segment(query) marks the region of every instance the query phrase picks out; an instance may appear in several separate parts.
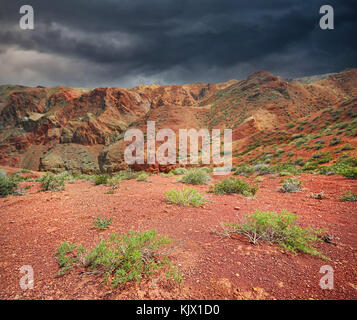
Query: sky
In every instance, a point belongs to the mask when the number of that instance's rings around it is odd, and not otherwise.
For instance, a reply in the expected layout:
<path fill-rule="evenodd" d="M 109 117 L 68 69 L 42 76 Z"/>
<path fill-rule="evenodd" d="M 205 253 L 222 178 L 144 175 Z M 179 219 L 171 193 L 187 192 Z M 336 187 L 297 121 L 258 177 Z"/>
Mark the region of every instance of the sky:
<path fill-rule="evenodd" d="M 244 79 L 257 70 L 264 70 L 285 78 L 293 78 L 341 71 L 347 68 L 357 67 L 357 1 L 351 0 L 326 1 L 256 0 L 243 1 L 237 0 L 70 0 L 53 1 L 43 0 L 0 0 L 0 84 L 18 84 L 30 86 L 50 86 L 63 85 L 88 88 L 109 86 L 129 88 L 142 84 L 179 84 L 200 82 L 207 83 L 217 83 L 235 79 Z M 21 30 L 19 26 L 20 15 L 19 10 L 24 3 L 34 8 L 34 30 Z M 334 8 L 334 30 L 322 30 L 319 26 L 321 6 L 327 4 Z"/>

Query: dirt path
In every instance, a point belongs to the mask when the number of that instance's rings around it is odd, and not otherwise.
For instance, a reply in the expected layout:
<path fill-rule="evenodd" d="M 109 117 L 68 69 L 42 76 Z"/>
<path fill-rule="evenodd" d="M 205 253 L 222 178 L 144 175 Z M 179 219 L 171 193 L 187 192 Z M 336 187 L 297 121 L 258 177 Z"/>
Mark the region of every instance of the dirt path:
<path fill-rule="evenodd" d="M 24 182 L 23 185 L 32 185 L 26 196 L 18 197 L 12 196 L 0 199 L 0 299 L 357 299 L 357 207 L 355 202 L 341 202 L 337 200 L 348 190 L 357 191 L 355 182 L 339 176 L 322 176 L 305 174 L 300 176 L 304 184 L 304 191 L 288 195 L 277 191 L 281 177 L 274 178 L 264 177 L 255 199 L 250 200 L 238 195 L 223 195 L 205 194 L 211 201 L 202 208 L 180 207 L 166 204 L 163 192 L 173 188 L 183 188 L 183 184 L 175 182 L 177 177 L 166 178 L 159 176 L 149 177 L 148 182 L 122 181 L 114 194 L 105 194 L 111 188 L 104 186 L 95 186 L 92 182 L 78 181 L 66 185 L 65 191 L 55 192 L 38 192 L 38 183 Z M 95 275 L 82 274 L 76 269 L 62 277 L 57 277 L 58 266 L 53 253 L 64 240 L 83 244 L 87 247 L 93 246 L 113 232 L 124 233 L 131 229 L 138 231 L 156 229 L 160 235 L 166 235 L 172 238 L 177 246 L 170 257 L 185 279 L 182 285 L 162 282 L 155 285 L 149 280 L 139 284 L 129 283 L 124 288 L 112 289 L 108 286 L 103 286 Z M 211 230 L 219 230 L 221 222 L 237 220 L 239 216 L 257 209 L 278 212 L 286 208 L 299 216 L 299 223 L 304 226 L 327 228 L 337 242 L 337 246 L 322 242 L 317 245 L 320 251 L 332 259 L 328 261 L 302 254 L 295 255 L 283 253 L 277 246 L 266 244 L 254 247 L 244 238 L 221 238 Z M 319 285 L 321 265 L 331 265 L 334 270 L 335 282 L 333 290 L 322 290 Z M 23 291 L 18 284 L 22 275 L 18 270 L 24 265 L 31 265 L 34 270 L 34 289 Z M 93 225 L 93 220 L 98 216 L 114 219 L 108 230 L 98 231 Z M 322 200 L 311 199 L 308 194 L 323 191 L 326 197 Z M 200 192 L 208 192 L 208 186 L 195 186 Z"/>

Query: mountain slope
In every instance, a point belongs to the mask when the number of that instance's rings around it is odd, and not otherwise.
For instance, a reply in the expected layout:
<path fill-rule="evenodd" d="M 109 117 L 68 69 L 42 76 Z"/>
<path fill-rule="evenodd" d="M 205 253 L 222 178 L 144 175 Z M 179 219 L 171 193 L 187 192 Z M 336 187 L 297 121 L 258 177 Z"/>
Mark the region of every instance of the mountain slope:
<path fill-rule="evenodd" d="M 177 133 L 179 129 L 222 128 L 233 128 L 233 146 L 234 164 L 245 161 L 256 162 L 262 160 L 261 154 L 268 154 L 279 149 L 284 150 L 276 160 L 293 161 L 298 157 L 311 157 L 312 144 L 318 139 L 326 137 L 319 150 L 330 152 L 330 140 L 337 137 L 341 140 L 333 149 L 348 145 L 352 148 L 356 147 L 357 81 L 357 69 L 350 69 L 340 73 L 303 81 L 297 79 L 288 81 L 264 71 L 258 71 L 242 81 L 233 80 L 220 84 L 197 84 L 161 86 L 157 85 L 135 87 L 129 90 L 116 88 L 98 88 L 91 90 L 71 88 L 62 86 L 50 88 L 34 88 L 19 86 L 0 86 L 0 164 L 36 170 L 42 170 L 58 172 L 69 170 L 86 173 L 104 171 L 113 172 L 127 167 L 123 160 L 123 151 L 127 144 L 123 140 L 125 130 L 131 127 L 136 127 L 146 131 L 146 120 L 155 120 L 157 129 L 170 128 Z M 311 148 L 305 150 L 295 145 L 293 135 L 305 135 L 309 141 L 303 142 L 304 147 Z M 355 149 L 334 153 L 333 158 L 340 156 L 346 151 L 354 155 Z M 157 170 L 165 169 L 155 165 Z"/>

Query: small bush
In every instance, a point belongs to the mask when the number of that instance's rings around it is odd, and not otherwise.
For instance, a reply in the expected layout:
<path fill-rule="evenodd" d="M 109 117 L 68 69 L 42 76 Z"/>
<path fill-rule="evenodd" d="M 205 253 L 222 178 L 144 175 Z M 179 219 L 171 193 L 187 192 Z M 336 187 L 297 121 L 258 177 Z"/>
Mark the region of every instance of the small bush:
<path fill-rule="evenodd" d="M 128 234 L 121 235 L 117 234 L 112 234 L 108 240 L 103 240 L 85 255 L 86 249 L 82 246 L 65 242 L 58 248 L 55 254 L 61 269 L 59 273 L 63 274 L 75 266 L 82 266 L 89 269 L 92 272 L 97 272 L 104 275 L 104 284 L 110 279 L 112 287 L 125 284 L 130 281 L 139 281 L 145 277 L 151 277 L 161 269 L 167 268 L 166 277 L 181 282 L 183 278 L 173 266 L 166 253 L 160 251 L 161 247 L 171 242 L 170 238 L 164 237 L 158 237 L 156 230 L 150 230 L 139 233 L 130 230 Z"/>
<path fill-rule="evenodd" d="M 15 191 L 16 186 L 17 188 L 17 182 L 16 182 L 11 178 L 6 176 L 0 175 L 0 197 L 5 197 L 5 196 L 13 194 Z"/>
<path fill-rule="evenodd" d="M 292 193 L 300 191 L 302 186 L 302 182 L 295 178 L 287 178 L 280 189 L 281 192 Z"/>
<path fill-rule="evenodd" d="M 104 174 L 96 176 L 94 181 L 95 185 L 99 185 L 106 184 L 108 183 L 109 177 L 107 174 Z"/>
<path fill-rule="evenodd" d="M 213 188 L 210 191 L 217 194 L 231 194 L 235 193 L 244 195 L 245 196 L 254 196 L 256 193 L 258 189 L 258 185 L 251 186 L 246 182 L 236 178 L 230 177 L 231 178 L 226 178 L 221 181 L 223 182 L 216 183 Z"/>
<path fill-rule="evenodd" d="M 357 169 L 352 167 L 343 167 L 345 168 L 340 168 L 338 171 L 338 173 L 348 178 L 353 179 L 357 179 Z"/>
<path fill-rule="evenodd" d="M 242 164 L 235 168 L 234 175 L 244 175 L 248 176 L 254 173 L 254 168 L 245 164 Z"/>
<path fill-rule="evenodd" d="M 168 178 L 174 176 L 174 173 L 171 171 L 167 173 L 163 172 L 162 171 L 159 175 L 163 177 Z"/>
<path fill-rule="evenodd" d="M 213 172 L 213 168 L 207 167 L 199 167 L 198 169 L 203 171 L 207 173 L 209 173 Z"/>
<path fill-rule="evenodd" d="M 64 189 L 65 183 L 65 179 L 63 176 L 57 175 L 57 176 L 51 173 L 47 173 L 47 174 L 40 178 L 39 179 L 40 183 L 41 181 L 41 187 L 42 191 L 59 191 Z"/>
<path fill-rule="evenodd" d="M 254 166 L 253 165 L 253 169 L 257 174 L 258 175 L 263 175 L 270 174 L 274 172 L 273 168 L 267 164 L 258 164 Z"/>
<path fill-rule="evenodd" d="M 331 175 L 335 174 L 335 172 L 331 166 L 322 166 L 318 168 L 318 173 L 322 175 Z"/>
<path fill-rule="evenodd" d="M 301 167 L 305 165 L 305 162 L 303 158 L 301 157 L 299 157 L 295 159 L 294 164 L 297 165 L 301 166 Z"/>
<path fill-rule="evenodd" d="M 198 169 L 190 169 L 192 170 L 188 170 L 186 174 L 178 181 L 183 183 L 196 185 L 201 184 L 207 184 L 210 180 L 210 175 L 206 172 L 204 170 Z"/>
<path fill-rule="evenodd" d="M 308 162 L 303 166 L 302 170 L 305 171 L 312 171 L 317 169 L 318 168 L 318 164 L 315 162 Z"/>
<path fill-rule="evenodd" d="M 67 171 L 63 171 L 65 172 L 62 172 L 56 175 L 56 177 L 65 181 L 72 180 L 74 179 L 74 177 L 71 172 Z"/>
<path fill-rule="evenodd" d="M 341 143 L 341 139 L 339 137 L 335 137 L 331 139 L 330 142 L 330 146 L 333 146 L 338 144 Z"/>
<path fill-rule="evenodd" d="M 228 233 L 238 233 L 247 236 L 253 244 L 257 244 L 259 240 L 271 242 L 279 244 L 285 251 L 296 253 L 299 251 L 305 253 L 325 259 L 328 259 L 315 248 L 313 247 L 313 243 L 317 241 L 321 241 L 318 236 L 326 230 L 314 230 L 311 228 L 302 228 L 296 224 L 297 216 L 287 211 L 284 211 L 279 214 L 272 212 L 257 211 L 244 216 L 244 220 L 241 224 L 233 223 L 225 223 Z"/>
<path fill-rule="evenodd" d="M 169 269 L 166 274 L 167 278 L 172 278 L 181 282 L 182 277 L 172 265 L 166 254 L 161 253 L 158 249 L 162 246 L 172 242 L 168 237 L 157 237 L 157 233 L 154 229 L 146 232 L 138 233 L 131 231 L 125 235 L 112 234 L 108 241 L 103 240 L 94 248 L 88 254 L 85 259 L 85 264 L 91 271 L 95 270 L 99 270 L 103 271 L 105 275 L 104 282 L 106 283 L 109 278 L 112 277 L 112 287 L 123 285 L 129 281 L 139 281 L 146 276 L 152 277 L 155 272 L 165 267 Z"/>
<path fill-rule="evenodd" d="M 349 191 L 345 193 L 345 195 L 340 198 L 340 201 L 357 201 L 357 194 L 355 194 L 350 191 Z"/>
<path fill-rule="evenodd" d="M 55 255 L 60 267 L 60 271 L 58 273 L 59 275 L 63 275 L 68 271 L 74 267 L 80 260 L 81 256 L 84 252 L 84 248 L 75 244 L 66 242 L 65 240 L 58 248 L 55 253 Z"/>
<path fill-rule="evenodd" d="M 164 193 L 165 196 L 168 202 L 174 204 L 186 206 L 193 206 L 198 207 L 202 205 L 208 201 L 208 200 L 203 197 L 203 194 L 200 193 L 196 190 L 192 188 L 184 188 L 182 191 L 174 189 L 169 190 L 169 191 Z"/>
<path fill-rule="evenodd" d="M 339 150 L 344 151 L 354 150 L 355 148 L 349 145 L 346 145 L 344 146 Z"/>
<path fill-rule="evenodd" d="M 149 176 L 150 175 L 144 172 L 142 173 L 141 173 L 137 176 L 136 180 L 139 181 L 147 181 L 147 179 Z"/>
<path fill-rule="evenodd" d="M 96 220 L 93 221 L 94 226 L 95 226 L 99 229 L 104 230 L 108 228 L 108 227 L 112 222 L 112 218 L 108 219 L 102 219 L 102 218 L 98 216 Z"/>
<path fill-rule="evenodd" d="M 139 175 L 144 174 L 148 174 L 144 172 L 135 172 L 131 170 L 123 170 L 121 171 L 120 171 L 113 176 L 112 177 L 108 177 L 106 184 L 108 184 L 112 186 L 116 186 L 118 184 L 122 181 L 127 180 L 137 179 Z M 138 180 L 141 181 L 143 180 Z"/>
<path fill-rule="evenodd" d="M 187 173 L 187 169 L 182 167 L 180 168 L 178 168 L 171 171 L 174 175 L 183 175 Z"/>
<path fill-rule="evenodd" d="M 131 170 L 123 170 L 116 174 L 114 177 L 120 180 L 130 180 L 135 179 L 142 173 L 140 172 L 135 172 Z"/>

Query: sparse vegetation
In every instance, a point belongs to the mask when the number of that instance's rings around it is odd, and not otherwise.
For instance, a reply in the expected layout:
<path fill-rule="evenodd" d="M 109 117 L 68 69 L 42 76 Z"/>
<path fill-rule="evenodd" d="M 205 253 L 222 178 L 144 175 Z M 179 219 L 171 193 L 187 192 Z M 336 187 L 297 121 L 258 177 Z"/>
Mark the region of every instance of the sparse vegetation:
<path fill-rule="evenodd" d="M 41 187 L 42 191 L 59 191 L 64 189 L 65 183 L 65 176 L 63 175 L 55 175 L 51 173 L 47 173 L 47 174 L 37 180 L 41 183 Z"/>
<path fill-rule="evenodd" d="M 313 246 L 313 243 L 317 241 L 321 241 L 319 237 L 325 230 L 308 228 L 304 229 L 296 224 L 297 216 L 287 211 L 283 211 L 279 214 L 272 212 L 266 212 L 257 210 L 253 213 L 248 214 L 244 216 L 244 220 L 240 223 L 225 223 L 224 225 L 228 234 L 235 233 L 241 234 L 247 237 L 251 243 L 256 244 L 261 240 L 279 244 L 285 251 L 294 253 L 301 252 L 305 253 L 325 259 L 328 259 Z"/>
<path fill-rule="evenodd" d="M 187 184 L 191 184 L 195 185 L 202 184 L 207 184 L 210 180 L 210 176 L 205 170 L 199 169 L 191 169 L 187 171 L 187 172 L 179 181 Z"/>
<path fill-rule="evenodd" d="M 187 169 L 182 167 L 172 170 L 172 173 L 175 175 L 183 175 L 187 173 Z"/>
<path fill-rule="evenodd" d="M 105 174 L 100 175 L 96 176 L 94 181 L 95 185 L 98 185 L 107 184 L 109 179 L 109 175 Z"/>
<path fill-rule="evenodd" d="M 14 180 L 7 176 L 0 175 L 0 197 L 4 197 L 13 194 L 15 191 L 16 186 L 17 188 L 17 182 L 14 181 Z"/>
<path fill-rule="evenodd" d="M 186 206 L 193 206 L 197 207 L 201 206 L 208 201 L 208 200 L 204 198 L 203 194 L 200 193 L 196 190 L 192 188 L 183 188 L 185 189 L 181 190 L 172 189 L 167 192 L 164 193 L 166 198 L 169 203 L 181 205 Z"/>
<path fill-rule="evenodd" d="M 357 194 L 350 192 L 352 191 L 347 191 L 344 196 L 343 195 L 340 199 L 340 201 L 357 201 Z"/>
<path fill-rule="evenodd" d="M 235 193 L 244 195 L 245 196 L 254 196 L 258 190 L 258 186 L 256 185 L 252 186 L 250 185 L 246 182 L 242 180 L 232 177 L 229 178 L 226 178 L 221 181 L 223 182 L 216 183 L 213 188 L 212 187 L 210 191 L 217 194 L 231 194 Z"/>
<path fill-rule="evenodd" d="M 84 249 L 83 247 L 73 243 L 69 243 L 66 241 L 60 245 L 56 251 L 55 255 L 57 260 L 59 264 L 60 270 L 58 273 L 59 275 L 63 275 L 68 271 L 74 267 L 83 257 Z"/>
<path fill-rule="evenodd" d="M 333 146 L 338 144 L 341 143 L 341 139 L 339 137 L 335 137 L 331 139 L 330 142 L 330 146 Z"/>
<path fill-rule="evenodd" d="M 280 189 L 281 192 L 288 193 L 292 193 L 300 191 L 302 186 L 302 182 L 295 178 L 286 178 L 281 188 Z"/>
<path fill-rule="evenodd" d="M 141 173 L 137 176 L 136 180 L 139 181 L 147 181 L 147 179 L 149 176 L 150 175 L 144 172 L 142 173 Z"/>
<path fill-rule="evenodd" d="M 63 274 L 75 266 L 82 266 L 89 269 L 92 273 L 96 272 L 104 275 L 103 283 L 108 283 L 109 279 L 113 288 L 131 281 L 140 281 L 146 277 L 151 278 L 161 270 L 166 268 L 166 278 L 182 282 L 182 277 L 169 259 L 167 253 L 161 250 L 162 246 L 169 244 L 172 241 L 166 237 L 158 237 L 156 230 L 150 230 L 139 233 L 132 231 L 125 235 L 113 234 L 107 240 L 103 240 L 86 254 L 87 250 L 82 246 L 65 242 L 56 250 L 56 256 L 61 269 L 59 274 Z"/>
<path fill-rule="evenodd" d="M 93 222 L 94 226 L 98 228 L 99 229 L 104 230 L 108 228 L 108 227 L 112 222 L 112 218 L 106 219 L 104 218 L 103 220 L 102 218 L 98 216 Z"/>

